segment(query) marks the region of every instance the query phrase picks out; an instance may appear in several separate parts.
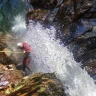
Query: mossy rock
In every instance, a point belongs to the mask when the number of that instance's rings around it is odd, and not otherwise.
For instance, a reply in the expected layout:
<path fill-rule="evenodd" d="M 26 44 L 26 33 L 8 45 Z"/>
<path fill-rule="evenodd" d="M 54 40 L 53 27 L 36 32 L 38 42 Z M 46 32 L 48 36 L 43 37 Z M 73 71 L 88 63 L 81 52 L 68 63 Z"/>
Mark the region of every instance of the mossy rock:
<path fill-rule="evenodd" d="M 10 86 L 10 88 L 9 88 L 4 92 L 9 96 L 67 96 L 64 94 L 64 90 L 63 87 L 61 83 L 57 78 L 56 80 L 56 76 L 52 73 L 37 73 L 32 75 L 31 75 L 23 78 L 21 82 L 20 81 L 17 85 L 13 84 L 15 85 L 14 87 Z"/>

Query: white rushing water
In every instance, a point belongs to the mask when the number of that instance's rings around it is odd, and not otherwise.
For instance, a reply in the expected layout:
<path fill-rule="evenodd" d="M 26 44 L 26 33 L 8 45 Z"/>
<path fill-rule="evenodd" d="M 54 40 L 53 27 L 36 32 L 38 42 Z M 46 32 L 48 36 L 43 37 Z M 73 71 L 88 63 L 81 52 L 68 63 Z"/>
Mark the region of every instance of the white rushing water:
<path fill-rule="evenodd" d="M 56 76 L 61 80 L 63 84 L 67 94 L 69 95 L 67 96 L 96 96 L 96 85 L 94 83 L 93 79 L 89 76 L 85 70 L 81 69 L 79 65 L 74 59 L 72 54 L 67 48 L 62 46 L 59 42 L 60 41 L 55 39 L 55 35 L 56 31 L 54 27 L 46 28 L 44 28 L 40 23 L 34 24 L 32 21 L 28 27 L 26 32 L 24 33 L 22 37 L 22 41 L 26 41 L 27 42 L 31 45 L 32 51 L 32 63 L 31 61 L 32 67 L 34 72 L 55 72 Z"/>
<path fill-rule="evenodd" d="M 26 26 L 24 17 L 21 15 L 17 15 L 14 19 L 13 23 L 12 21 L 13 27 L 10 29 L 12 29 L 12 33 L 13 31 L 15 35 L 17 35 L 21 36 L 23 33 L 24 32 L 26 31 Z"/>

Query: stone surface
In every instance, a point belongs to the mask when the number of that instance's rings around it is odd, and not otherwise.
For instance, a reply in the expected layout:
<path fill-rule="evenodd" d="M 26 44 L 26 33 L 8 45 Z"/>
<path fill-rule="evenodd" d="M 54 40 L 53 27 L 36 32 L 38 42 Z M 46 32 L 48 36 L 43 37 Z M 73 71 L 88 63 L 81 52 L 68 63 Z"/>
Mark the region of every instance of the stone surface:
<path fill-rule="evenodd" d="M 23 74 L 18 70 L 15 69 L 17 68 L 13 65 L 5 65 L 7 66 L 0 64 L 0 96 L 5 96 L 4 93 L 5 95 L 5 91 L 10 85 L 11 84 L 16 83 L 16 84 L 21 81 L 22 77 L 23 79 Z"/>
<path fill-rule="evenodd" d="M 41 8 L 50 10 L 54 8 L 57 4 L 57 1 L 59 0 L 30 0 L 30 4 L 35 8 Z"/>
<path fill-rule="evenodd" d="M 64 93 L 63 87 L 59 80 L 57 80 L 54 74 L 50 73 L 35 73 L 35 74 L 22 78 L 24 79 L 20 82 L 18 82 L 20 83 L 14 86 L 15 87 L 9 86 L 11 87 L 6 90 L 6 94 L 10 94 L 7 96 L 15 96 L 13 95 L 18 96 L 66 96 Z"/>

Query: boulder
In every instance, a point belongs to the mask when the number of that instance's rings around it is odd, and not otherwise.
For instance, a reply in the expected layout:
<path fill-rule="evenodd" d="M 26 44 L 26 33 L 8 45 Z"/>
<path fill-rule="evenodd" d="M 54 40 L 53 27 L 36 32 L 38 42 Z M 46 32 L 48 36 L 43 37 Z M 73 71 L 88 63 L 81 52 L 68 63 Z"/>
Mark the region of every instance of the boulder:
<path fill-rule="evenodd" d="M 83 18 L 90 18 L 95 17 L 96 13 L 95 15 L 96 10 L 95 5 L 96 2 L 94 1 L 86 0 L 82 1 L 84 0 L 77 0 L 79 1 L 75 0 L 63 0 L 63 3 L 61 5 L 57 15 L 56 16 L 58 20 L 63 22 L 64 25 L 67 25 L 73 22 L 75 22 Z"/>
<path fill-rule="evenodd" d="M 20 82 L 23 77 L 22 71 L 21 73 L 18 69 L 17 71 L 15 66 L 11 64 L 12 65 L 5 65 L 7 66 L 0 64 L 0 96 L 4 96 L 5 92 L 5 91 L 10 85 L 11 84 Z"/>
<path fill-rule="evenodd" d="M 38 21 L 44 21 L 48 14 L 48 10 L 43 9 L 39 9 L 38 7 L 38 9 L 30 11 L 26 14 L 26 24 L 28 25 L 29 24 L 29 20 Z"/>
<path fill-rule="evenodd" d="M 34 74 L 23 78 L 22 81 L 17 84 L 13 86 L 10 86 L 5 92 L 6 95 L 7 93 L 7 96 L 66 96 L 66 94 L 64 92 L 63 87 L 61 83 L 58 79 L 56 79 L 55 75 L 52 73 L 36 73 Z"/>

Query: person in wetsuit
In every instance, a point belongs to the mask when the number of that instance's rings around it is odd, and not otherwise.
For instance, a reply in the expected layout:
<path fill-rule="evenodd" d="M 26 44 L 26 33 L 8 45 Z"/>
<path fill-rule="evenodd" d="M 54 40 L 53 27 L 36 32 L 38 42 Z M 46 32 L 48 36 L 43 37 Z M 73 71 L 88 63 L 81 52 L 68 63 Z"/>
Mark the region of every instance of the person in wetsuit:
<path fill-rule="evenodd" d="M 26 67 L 28 69 L 30 73 L 32 72 L 30 66 L 29 68 L 30 59 L 31 61 L 30 54 L 31 49 L 29 44 L 25 42 L 21 42 L 23 43 L 18 43 L 17 46 L 22 50 L 23 50 L 24 55 L 23 62 L 23 69 L 25 73 L 26 71 Z"/>

